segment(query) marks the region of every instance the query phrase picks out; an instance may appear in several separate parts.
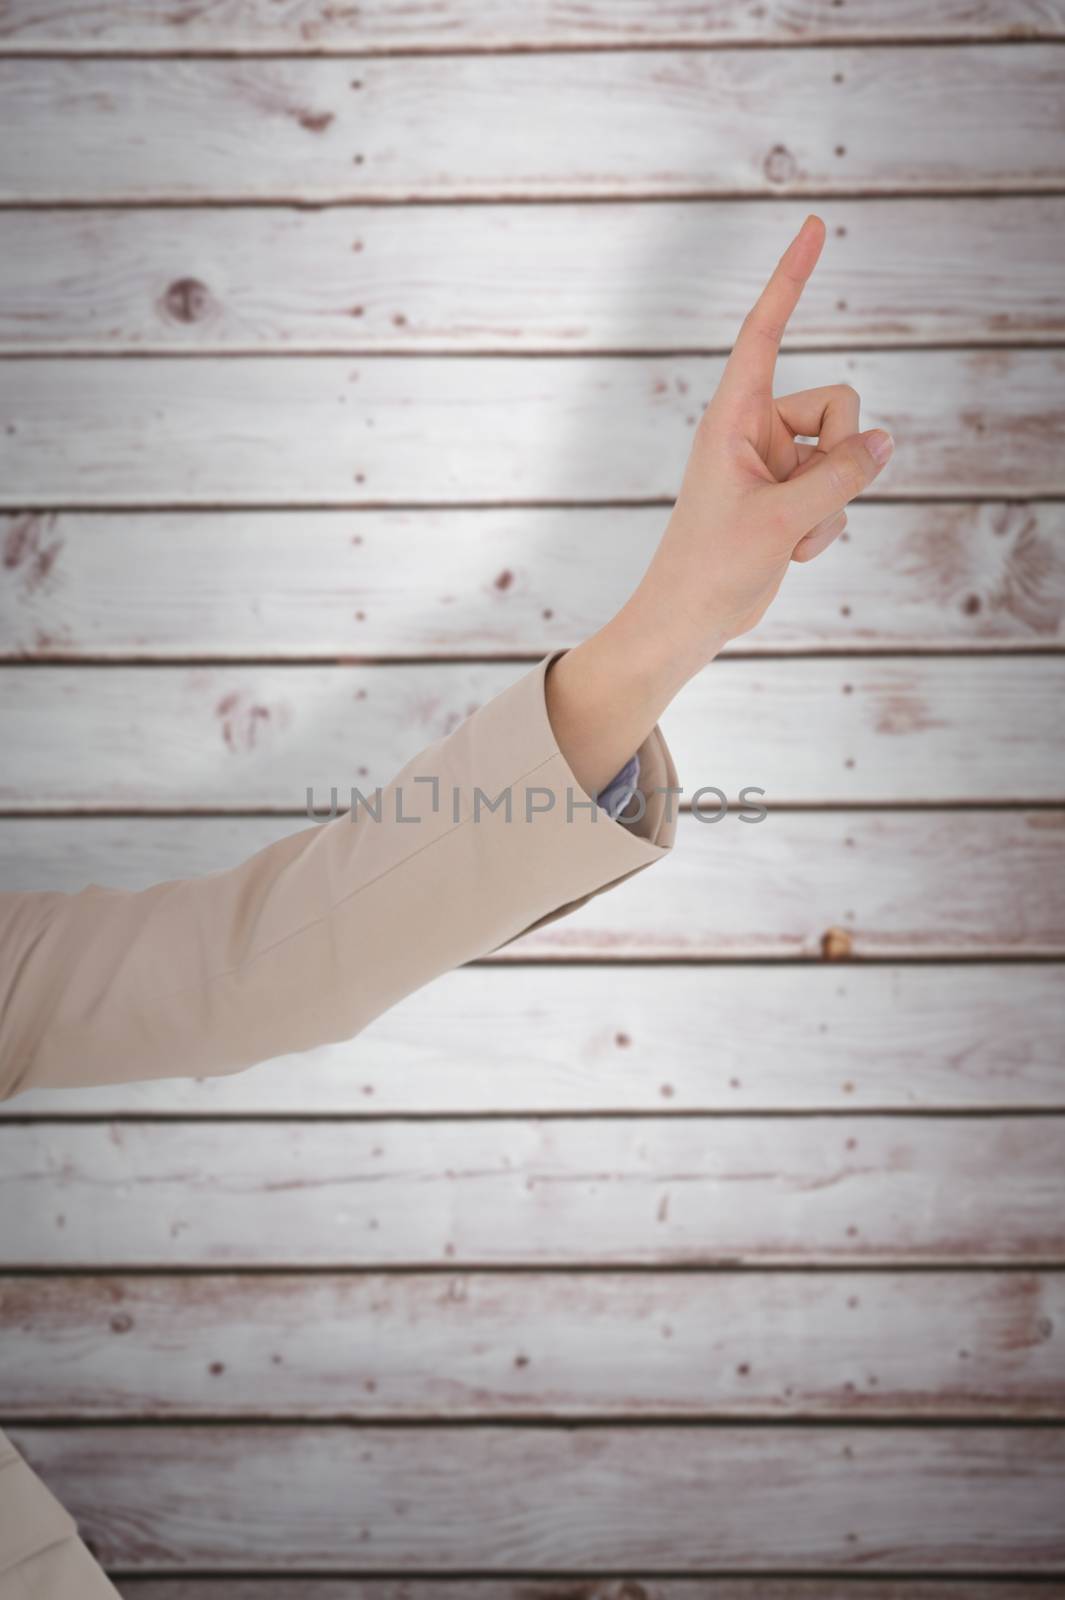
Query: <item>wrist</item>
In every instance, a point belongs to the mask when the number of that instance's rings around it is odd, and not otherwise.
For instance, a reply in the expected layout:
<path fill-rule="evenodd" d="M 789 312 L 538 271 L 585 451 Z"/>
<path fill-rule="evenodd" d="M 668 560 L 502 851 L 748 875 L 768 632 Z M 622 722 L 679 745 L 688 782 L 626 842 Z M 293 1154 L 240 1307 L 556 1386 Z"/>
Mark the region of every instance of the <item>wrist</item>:
<path fill-rule="evenodd" d="M 615 635 L 619 651 L 629 662 L 629 670 L 652 698 L 660 698 L 664 707 L 687 682 L 712 661 L 728 641 L 727 634 L 709 630 L 704 622 L 697 624 L 681 606 L 663 596 L 654 586 L 645 581 L 641 583 L 604 630 Z"/>

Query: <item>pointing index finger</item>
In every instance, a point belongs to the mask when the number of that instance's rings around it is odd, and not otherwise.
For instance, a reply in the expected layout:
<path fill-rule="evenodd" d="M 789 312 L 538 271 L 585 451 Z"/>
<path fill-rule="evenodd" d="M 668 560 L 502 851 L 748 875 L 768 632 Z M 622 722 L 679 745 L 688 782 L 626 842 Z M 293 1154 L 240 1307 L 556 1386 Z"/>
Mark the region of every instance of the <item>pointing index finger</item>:
<path fill-rule="evenodd" d="M 788 321 L 799 301 L 806 283 L 819 257 L 825 238 L 825 226 L 820 217 L 810 214 L 783 254 L 757 301 L 745 319 L 723 374 L 722 386 L 736 386 L 749 393 L 753 390 L 771 391 L 777 354 Z"/>

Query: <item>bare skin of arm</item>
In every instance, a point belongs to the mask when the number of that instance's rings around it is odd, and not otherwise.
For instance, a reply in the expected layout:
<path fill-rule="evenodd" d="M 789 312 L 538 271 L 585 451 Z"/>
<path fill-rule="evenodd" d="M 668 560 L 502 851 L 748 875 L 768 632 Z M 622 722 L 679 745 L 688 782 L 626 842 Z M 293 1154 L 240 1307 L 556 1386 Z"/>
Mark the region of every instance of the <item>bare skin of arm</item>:
<path fill-rule="evenodd" d="M 845 529 L 847 504 L 869 486 L 889 460 L 894 443 L 883 429 L 858 432 L 860 396 L 848 383 L 773 396 L 776 357 L 788 321 L 817 262 L 826 237 L 823 220 L 812 214 L 786 249 L 760 297 L 744 321 L 716 393 L 700 419 L 678 497 L 661 540 L 633 594 L 605 625 L 552 663 L 546 679 L 547 710 L 559 747 L 584 791 L 593 795 L 605 786 L 643 742 L 678 691 L 731 640 L 754 628 L 774 598 L 792 561 L 807 561 L 822 553 Z"/>

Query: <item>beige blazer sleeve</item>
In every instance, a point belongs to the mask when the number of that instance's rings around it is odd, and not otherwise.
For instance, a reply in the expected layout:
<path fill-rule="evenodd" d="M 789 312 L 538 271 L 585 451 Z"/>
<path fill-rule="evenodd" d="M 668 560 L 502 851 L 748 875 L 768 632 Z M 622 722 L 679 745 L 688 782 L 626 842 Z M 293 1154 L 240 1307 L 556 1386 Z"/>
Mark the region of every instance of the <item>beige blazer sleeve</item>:
<path fill-rule="evenodd" d="M 556 650 L 473 713 L 453 732 L 426 747 L 363 805 L 294 832 L 230 869 L 128 892 L 92 884 L 78 893 L 0 893 L 0 1100 L 30 1088 L 236 1072 L 264 1059 L 350 1038 L 401 998 L 450 969 L 500 948 L 526 931 L 556 919 L 665 856 L 674 844 L 678 790 L 673 760 L 658 726 L 640 748 L 640 786 L 623 819 L 614 819 L 580 788 L 555 739 L 546 708 L 545 677 Z"/>

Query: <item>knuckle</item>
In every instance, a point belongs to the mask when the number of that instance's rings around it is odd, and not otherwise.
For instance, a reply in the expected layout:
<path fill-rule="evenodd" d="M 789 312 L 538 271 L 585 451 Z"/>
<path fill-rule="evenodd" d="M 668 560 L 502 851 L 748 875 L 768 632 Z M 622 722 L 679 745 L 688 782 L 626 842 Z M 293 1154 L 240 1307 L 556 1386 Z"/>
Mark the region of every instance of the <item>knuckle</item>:
<path fill-rule="evenodd" d="M 744 321 L 744 326 L 747 332 L 768 340 L 774 346 L 779 345 L 782 338 L 784 330 L 782 325 L 765 316 L 756 306 L 748 314 Z"/>
<path fill-rule="evenodd" d="M 846 512 L 840 511 L 828 516 L 811 529 L 808 537 L 818 536 L 831 537 L 841 531 L 846 524 Z"/>
<path fill-rule="evenodd" d="M 835 494 L 844 499 L 849 500 L 858 494 L 864 486 L 865 475 L 860 466 L 853 456 L 848 455 L 840 459 L 830 460 L 827 464 L 829 482 Z"/>
<path fill-rule="evenodd" d="M 854 385 L 848 382 L 844 382 L 834 386 L 836 392 L 841 399 L 855 401 L 860 400 L 860 393 Z"/>

